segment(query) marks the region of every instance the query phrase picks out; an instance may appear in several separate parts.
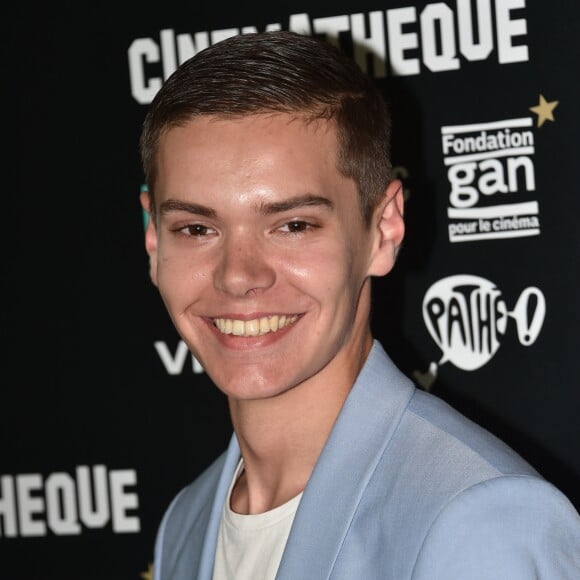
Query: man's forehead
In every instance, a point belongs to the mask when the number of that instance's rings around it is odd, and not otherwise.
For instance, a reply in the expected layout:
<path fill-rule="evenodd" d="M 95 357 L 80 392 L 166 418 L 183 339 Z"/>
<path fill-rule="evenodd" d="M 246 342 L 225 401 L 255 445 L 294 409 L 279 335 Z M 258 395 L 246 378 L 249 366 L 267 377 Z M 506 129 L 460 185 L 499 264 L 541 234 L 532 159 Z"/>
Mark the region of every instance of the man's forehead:
<path fill-rule="evenodd" d="M 348 199 L 356 190 L 356 185 L 343 183 L 351 180 L 338 170 L 338 141 L 333 133 L 335 122 L 324 119 L 314 119 L 295 113 L 269 112 L 241 116 L 205 115 L 192 118 L 168 131 L 158 158 L 158 189 L 162 198 L 181 197 L 180 192 L 203 193 L 204 197 L 215 195 L 240 196 L 243 191 L 276 193 L 265 197 L 282 199 L 309 195 L 313 197 L 340 198 L 348 191 Z M 264 208 L 260 213 L 273 213 Z"/>
<path fill-rule="evenodd" d="M 298 113 L 261 112 L 256 114 L 231 116 L 219 115 L 199 115 L 167 128 L 160 138 L 156 158 L 157 168 L 161 171 L 169 165 L 174 167 L 178 159 L 193 155 L 192 162 L 206 163 L 205 167 L 211 171 L 212 167 L 204 159 L 212 158 L 214 163 L 231 162 L 253 162 L 259 159 L 262 164 L 272 162 L 289 167 L 294 162 L 313 168 L 317 164 L 336 169 L 340 144 L 337 135 L 335 122 L 327 119 L 313 119 Z"/>

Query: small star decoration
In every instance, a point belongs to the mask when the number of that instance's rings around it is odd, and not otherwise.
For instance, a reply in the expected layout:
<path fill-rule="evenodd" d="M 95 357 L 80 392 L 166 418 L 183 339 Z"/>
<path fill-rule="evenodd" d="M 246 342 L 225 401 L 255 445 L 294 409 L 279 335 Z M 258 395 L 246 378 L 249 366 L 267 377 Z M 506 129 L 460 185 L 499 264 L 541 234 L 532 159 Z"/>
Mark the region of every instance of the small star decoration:
<path fill-rule="evenodd" d="M 149 563 L 147 571 L 141 573 L 140 577 L 144 580 L 153 580 L 153 564 Z"/>
<path fill-rule="evenodd" d="M 530 110 L 538 115 L 537 127 L 541 127 L 546 120 L 554 121 L 553 111 L 558 105 L 560 101 L 552 101 L 548 102 L 541 93 L 539 96 L 539 101 L 538 105 L 528 108 Z"/>

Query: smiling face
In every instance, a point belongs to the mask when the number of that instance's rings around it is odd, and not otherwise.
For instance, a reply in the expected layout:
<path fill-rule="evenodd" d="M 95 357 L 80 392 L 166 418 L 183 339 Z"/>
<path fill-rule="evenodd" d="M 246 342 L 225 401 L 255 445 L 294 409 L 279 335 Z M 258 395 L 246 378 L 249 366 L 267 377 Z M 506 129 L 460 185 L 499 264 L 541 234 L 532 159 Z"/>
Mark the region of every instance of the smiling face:
<path fill-rule="evenodd" d="M 384 275 L 393 265 L 395 250 L 402 238 L 401 195 L 399 190 L 394 203 L 382 204 L 370 228 L 363 225 L 356 183 L 337 172 L 337 140 L 334 125 L 326 121 L 310 123 L 286 114 L 248 116 L 234 119 L 198 117 L 183 126 L 170 129 L 161 140 L 157 158 L 158 176 L 155 186 L 157 213 L 155 225 L 151 220 L 145 237 L 153 277 L 176 329 L 217 386 L 232 399 L 261 399 L 278 395 L 298 385 L 307 385 L 321 380 L 352 384 L 373 341 L 369 331 L 370 275 Z"/>

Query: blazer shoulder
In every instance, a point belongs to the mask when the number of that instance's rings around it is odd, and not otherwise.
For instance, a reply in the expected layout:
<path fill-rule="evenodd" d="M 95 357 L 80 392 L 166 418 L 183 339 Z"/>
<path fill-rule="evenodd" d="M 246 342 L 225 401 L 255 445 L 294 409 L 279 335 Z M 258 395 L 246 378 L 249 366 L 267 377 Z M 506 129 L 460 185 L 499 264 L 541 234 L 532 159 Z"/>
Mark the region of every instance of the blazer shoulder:
<path fill-rule="evenodd" d="M 536 578 L 555 580 L 571 580 L 580 578 L 580 516 L 568 498 L 549 482 L 532 476 L 520 475 L 504 475 L 478 483 L 458 493 L 442 508 L 426 535 L 418 556 L 412 577 L 416 580 L 425 579 L 434 580 L 468 578 L 475 580 L 494 578 L 517 580 Z"/>

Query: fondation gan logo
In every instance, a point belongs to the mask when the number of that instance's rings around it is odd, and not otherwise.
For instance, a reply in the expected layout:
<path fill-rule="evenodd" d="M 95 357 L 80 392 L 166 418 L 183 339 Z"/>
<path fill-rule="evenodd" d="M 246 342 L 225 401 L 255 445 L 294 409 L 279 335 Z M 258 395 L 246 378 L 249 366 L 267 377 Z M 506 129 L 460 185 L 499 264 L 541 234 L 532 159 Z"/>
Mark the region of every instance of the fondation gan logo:
<path fill-rule="evenodd" d="M 449 242 L 465 242 L 540 235 L 540 218 L 538 200 L 532 198 L 536 189 L 534 160 L 535 148 L 535 137 L 532 117 L 521 117 L 482 123 L 476 123 L 441 127 L 441 139 L 443 162 L 447 169 L 447 179 L 449 184 L 448 231 Z M 529 108 L 537 117 L 537 128 L 541 127 L 546 120 L 554 121 L 553 112 L 559 101 L 548 101 L 540 94 L 538 105 Z"/>
<path fill-rule="evenodd" d="M 477 370 L 489 362 L 498 350 L 510 320 L 515 324 L 519 342 L 526 347 L 532 345 L 538 337 L 544 322 L 546 308 L 544 294 L 537 287 L 527 287 L 522 291 L 511 311 L 502 296 L 502 293 L 493 282 L 479 276 L 460 274 L 441 279 L 432 285 L 425 294 L 422 307 L 423 318 L 428 331 L 435 342 L 442 352 L 442 356 L 438 362 L 432 362 L 425 373 L 415 371 L 414 377 L 423 388 L 429 390 L 437 376 L 438 367 L 449 361 L 458 368 L 467 371 Z"/>

